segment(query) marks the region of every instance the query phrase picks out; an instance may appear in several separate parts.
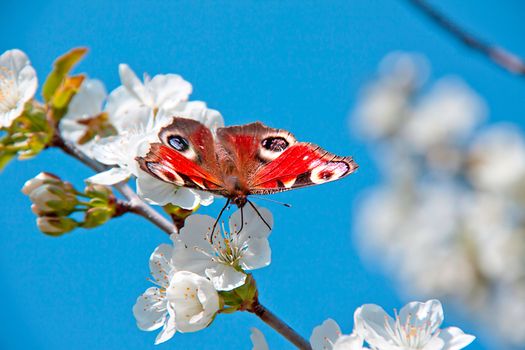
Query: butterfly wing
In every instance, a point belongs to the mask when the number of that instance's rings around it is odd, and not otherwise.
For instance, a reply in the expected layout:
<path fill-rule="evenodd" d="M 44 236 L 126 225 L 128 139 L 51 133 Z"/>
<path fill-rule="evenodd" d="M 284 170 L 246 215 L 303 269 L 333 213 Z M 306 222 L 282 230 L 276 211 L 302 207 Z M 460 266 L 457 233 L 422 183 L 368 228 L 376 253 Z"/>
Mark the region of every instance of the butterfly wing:
<path fill-rule="evenodd" d="M 161 129 L 159 135 L 160 143 L 152 143 L 148 153 L 143 157 L 136 157 L 141 169 L 161 180 L 175 185 L 215 192 L 221 192 L 223 188 L 218 168 L 213 136 L 209 128 L 194 120 L 178 117 L 174 117 L 171 124 Z"/>
<path fill-rule="evenodd" d="M 232 163 L 238 164 L 240 177 L 246 181 L 247 194 L 267 194 L 284 191 L 306 186 L 314 185 L 336 180 L 348 175 L 357 169 L 357 164 L 349 157 L 341 157 L 330 153 L 313 144 L 297 142 L 294 136 L 286 130 L 270 128 L 261 123 L 254 123 L 246 125 L 222 128 L 217 130 L 218 146 L 222 147 L 232 159 Z"/>

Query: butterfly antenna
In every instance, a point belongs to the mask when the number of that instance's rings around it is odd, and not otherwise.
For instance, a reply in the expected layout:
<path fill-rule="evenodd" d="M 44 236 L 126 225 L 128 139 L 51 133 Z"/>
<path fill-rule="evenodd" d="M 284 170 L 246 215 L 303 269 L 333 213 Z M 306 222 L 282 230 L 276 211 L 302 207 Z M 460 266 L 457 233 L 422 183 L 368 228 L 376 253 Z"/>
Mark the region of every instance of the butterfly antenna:
<path fill-rule="evenodd" d="M 247 201 L 250 205 L 255 211 L 260 218 L 269 229 L 272 230 L 272 228 L 266 221 L 255 206 L 249 199 L 248 201 Z"/>
<path fill-rule="evenodd" d="M 262 200 L 278 204 L 285 206 L 284 207 L 290 208 L 293 206 L 290 204 L 282 202 L 267 198 L 261 197 L 256 198 L 259 200 Z"/>
<path fill-rule="evenodd" d="M 209 239 L 210 244 L 213 244 L 213 236 L 217 225 L 224 211 L 228 206 L 230 202 L 230 199 L 227 199 L 226 203 L 221 210 L 212 228 Z"/>

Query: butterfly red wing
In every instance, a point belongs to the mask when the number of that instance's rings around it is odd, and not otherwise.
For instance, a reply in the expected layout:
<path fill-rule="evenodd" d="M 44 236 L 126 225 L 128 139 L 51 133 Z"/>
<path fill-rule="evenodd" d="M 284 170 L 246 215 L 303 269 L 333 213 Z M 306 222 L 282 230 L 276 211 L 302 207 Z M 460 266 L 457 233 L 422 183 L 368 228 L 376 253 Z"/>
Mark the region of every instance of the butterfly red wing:
<path fill-rule="evenodd" d="M 221 180 L 214 147 L 214 140 L 211 131 L 204 125 L 194 120 L 175 117 L 171 124 L 161 129 L 159 136 L 161 143 L 153 143 L 145 157 L 136 157 L 141 169 L 163 181 L 181 186 L 214 192 L 219 192 L 223 191 Z"/>
<path fill-rule="evenodd" d="M 336 180 L 348 175 L 357 169 L 357 164 L 349 157 L 340 157 L 332 154 L 312 144 L 297 142 L 293 135 L 286 130 L 269 128 L 261 123 L 252 123 L 247 125 L 222 128 L 217 130 L 217 148 L 222 147 L 239 169 L 240 183 L 246 187 L 246 194 L 266 194 L 289 190 L 296 188 L 323 183 Z"/>
<path fill-rule="evenodd" d="M 354 172 L 358 167 L 351 157 L 341 157 L 328 152 L 318 146 L 308 143 L 296 143 L 283 152 L 279 157 L 259 169 L 254 175 L 250 185 L 251 193 L 256 194 L 264 194 L 288 190 L 312 185 L 316 185 L 340 179 Z"/>

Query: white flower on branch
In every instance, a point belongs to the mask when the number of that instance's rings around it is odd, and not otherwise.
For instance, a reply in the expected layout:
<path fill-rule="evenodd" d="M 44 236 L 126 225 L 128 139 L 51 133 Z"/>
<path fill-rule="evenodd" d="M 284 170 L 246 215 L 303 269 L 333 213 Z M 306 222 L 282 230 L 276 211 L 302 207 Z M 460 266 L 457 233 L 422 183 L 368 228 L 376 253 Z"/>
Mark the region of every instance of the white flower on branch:
<path fill-rule="evenodd" d="M 107 93 L 103 83 L 95 79 L 88 79 L 83 82 L 79 90 L 72 99 L 68 106 L 68 110 L 64 117 L 60 120 L 60 131 L 62 136 L 67 140 L 73 143 L 91 158 L 93 155 L 91 150 L 96 134 L 89 138 L 89 133 L 96 127 L 101 128 L 107 117 L 103 112 L 103 104 L 105 101 Z"/>
<path fill-rule="evenodd" d="M 151 331 L 163 328 L 156 338 L 155 345 L 169 340 L 177 332 L 194 332 L 207 327 L 213 320 L 220 306 L 218 293 L 208 279 L 188 271 L 180 271 L 175 269 L 172 263 L 173 249 L 170 245 L 161 244 L 153 253 L 150 259 L 150 268 L 153 280 L 157 287 L 148 288 L 145 293 L 140 296 L 132 309 L 137 322 L 137 326 L 142 330 Z"/>
<path fill-rule="evenodd" d="M 357 309 L 354 316 L 356 330 L 372 348 L 383 350 L 459 350 L 470 344 L 476 337 L 466 334 L 460 329 L 456 327 L 451 327 L 443 329 L 439 328 L 443 320 L 443 310 L 441 304 L 438 300 L 430 300 L 424 303 L 418 302 L 411 302 L 404 306 L 394 318 L 390 317 L 380 306 L 373 304 L 366 304 Z"/>
<path fill-rule="evenodd" d="M 177 268 L 191 271 L 210 278 L 217 290 L 228 291 L 241 286 L 245 283 L 246 277 L 245 270 L 253 270 L 269 265 L 271 260 L 271 252 L 268 240 L 270 230 L 259 216 L 260 214 L 271 227 L 273 223 L 273 218 L 270 212 L 265 208 L 257 207 L 259 215 L 252 207 L 247 205 L 242 209 L 243 225 L 241 221 L 241 210 L 234 211 L 229 220 L 229 231 L 221 230 L 217 224 L 212 240 L 210 235 L 216 219 L 208 216 L 195 214 L 190 216 L 186 221 L 185 225 L 177 235 L 172 235 L 175 247 L 173 262 Z"/>
<path fill-rule="evenodd" d="M 363 340 L 360 335 L 356 334 L 347 335 L 343 335 L 337 323 L 331 319 L 327 319 L 319 326 L 315 327 L 310 338 L 310 343 L 313 350 L 361 350 L 368 349 L 363 347 Z"/>
<path fill-rule="evenodd" d="M 180 104 L 187 100 L 192 91 L 192 87 L 190 83 L 184 80 L 181 76 L 173 74 L 159 74 L 150 79 L 148 75 L 144 75 L 144 82 L 141 82 L 131 68 L 125 64 L 119 64 L 119 73 L 122 85 L 113 91 L 108 98 L 107 111 L 112 118 L 114 125 L 120 130 L 125 130 L 131 125 L 137 125 L 141 124 L 144 126 L 148 123 L 148 119 L 139 118 L 145 114 L 133 114 L 133 117 L 127 114 L 140 109 L 146 109 L 156 114 L 160 110 L 171 113 L 177 111 Z"/>
<path fill-rule="evenodd" d="M 146 154 L 149 143 L 158 142 L 158 133 L 162 127 L 170 123 L 174 116 L 189 118 L 197 120 L 213 130 L 224 125 L 223 119 L 219 112 L 208 108 L 204 102 L 196 101 L 187 102 L 188 97 L 191 92 L 191 85 L 179 76 L 172 74 L 155 76 L 152 80 L 146 76 L 143 84 L 126 64 L 119 67 L 122 85 L 110 94 L 106 108 L 111 123 L 116 129 L 118 135 L 102 139 L 93 146 L 93 155 L 99 162 L 116 167 L 96 175 L 88 180 L 92 182 L 108 185 L 127 180 L 132 175 L 137 178 L 137 192 L 145 199 L 152 204 L 160 205 L 173 204 L 186 209 L 193 209 L 199 205 L 210 205 L 213 201 L 213 194 L 185 188 L 178 188 L 159 180 L 140 170 L 136 164 L 135 157 Z"/>
<path fill-rule="evenodd" d="M 4 52 L 0 57 L 0 127 L 9 127 L 14 120 L 22 114 L 25 104 L 34 97 L 37 87 L 37 78 L 36 73 L 25 53 L 17 49 L 13 49 Z"/>

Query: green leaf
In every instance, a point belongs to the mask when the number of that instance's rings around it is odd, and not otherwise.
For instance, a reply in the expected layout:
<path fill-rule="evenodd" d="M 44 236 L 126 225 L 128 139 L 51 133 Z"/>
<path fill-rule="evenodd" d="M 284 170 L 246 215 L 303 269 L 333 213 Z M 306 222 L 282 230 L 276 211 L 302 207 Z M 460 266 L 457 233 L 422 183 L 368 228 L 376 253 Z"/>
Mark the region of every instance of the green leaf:
<path fill-rule="evenodd" d="M 0 150 L 0 170 L 4 170 L 2 169 L 16 156 L 16 152 L 7 151 L 3 150 Z"/>
<path fill-rule="evenodd" d="M 65 78 L 74 66 L 87 52 L 87 48 L 75 48 L 58 58 L 54 63 L 54 67 L 52 71 L 48 76 L 43 86 L 42 90 L 42 94 L 45 101 L 48 102 L 52 99 L 56 91 L 63 82 Z"/>
<path fill-rule="evenodd" d="M 63 79 L 63 83 L 56 89 L 52 98 L 51 103 L 55 109 L 63 109 L 67 107 L 71 99 L 78 91 L 84 79 L 84 75 L 76 75 L 78 76 L 66 77 Z"/>

